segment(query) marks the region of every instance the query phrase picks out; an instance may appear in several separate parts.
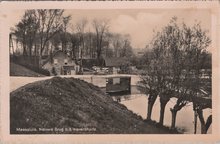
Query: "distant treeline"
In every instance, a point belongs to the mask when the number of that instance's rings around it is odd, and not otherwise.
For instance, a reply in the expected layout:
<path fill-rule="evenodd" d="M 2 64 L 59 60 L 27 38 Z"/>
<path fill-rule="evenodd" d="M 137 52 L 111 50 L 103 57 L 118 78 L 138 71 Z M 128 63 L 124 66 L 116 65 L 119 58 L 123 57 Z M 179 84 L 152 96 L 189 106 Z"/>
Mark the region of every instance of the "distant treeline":
<path fill-rule="evenodd" d="M 111 33 L 109 30 L 110 25 L 108 19 L 93 19 L 90 23 L 87 19 L 83 18 L 75 23 L 71 23 L 71 15 L 66 16 L 63 14 L 65 10 L 48 10 L 43 9 L 39 10 L 26 10 L 22 18 L 15 26 L 11 31 L 10 38 L 15 39 L 16 43 L 12 49 L 11 47 L 11 55 L 35 56 L 39 56 L 40 60 L 44 55 L 49 55 L 55 51 L 59 49 L 69 54 L 73 59 L 80 58 L 93 58 L 100 59 L 104 57 L 130 57 L 134 56 L 132 49 L 130 36 L 128 34 L 124 35 L 115 33 Z M 92 26 L 92 30 L 87 28 L 89 24 Z"/>

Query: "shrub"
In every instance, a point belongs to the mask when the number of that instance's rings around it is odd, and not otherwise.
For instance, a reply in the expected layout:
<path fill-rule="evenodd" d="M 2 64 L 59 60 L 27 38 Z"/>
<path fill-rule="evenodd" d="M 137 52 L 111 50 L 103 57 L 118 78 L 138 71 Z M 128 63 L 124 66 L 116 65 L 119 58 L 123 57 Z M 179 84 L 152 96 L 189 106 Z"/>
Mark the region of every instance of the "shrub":
<path fill-rule="evenodd" d="M 51 69 L 52 75 L 53 73 L 56 77 L 57 73 L 55 67 L 52 67 L 52 71 Z"/>
<path fill-rule="evenodd" d="M 41 68 L 40 68 L 38 64 L 34 63 L 33 59 L 26 57 L 26 58 L 19 56 L 12 56 L 14 57 L 10 57 L 10 61 L 14 62 L 14 63 L 25 67 L 33 71 L 46 76 L 50 76 L 50 72 L 48 70 Z"/>

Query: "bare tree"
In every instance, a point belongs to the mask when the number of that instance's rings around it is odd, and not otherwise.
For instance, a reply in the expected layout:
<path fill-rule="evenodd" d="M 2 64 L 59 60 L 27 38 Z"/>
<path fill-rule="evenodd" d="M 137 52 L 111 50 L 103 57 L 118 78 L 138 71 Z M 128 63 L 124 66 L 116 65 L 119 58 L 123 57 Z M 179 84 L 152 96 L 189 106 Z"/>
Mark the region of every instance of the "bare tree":
<path fill-rule="evenodd" d="M 32 56 L 32 51 L 33 45 L 36 40 L 36 37 L 37 31 L 39 27 L 39 25 L 35 16 L 35 14 L 33 10 L 29 10 L 25 12 L 25 16 L 27 17 L 27 30 L 28 44 L 29 52 L 29 56 Z M 36 53 L 35 54 L 36 56 Z"/>
<path fill-rule="evenodd" d="M 84 37 L 85 47 L 85 55 L 89 57 L 90 58 L 95 58 L 96 48 L 96 39 L 95 41 L 96 37 L 95 33 L 93 33 L 89 31 L 90 32 L 86 32 Z"/>
<path fill-rule="evenodd" d="M 77 55 L 80 48 L 79 49 L 80 45 L 80 41 L 78 37 L 78 34 L 72 33 L 71 36 L 71 38 L 70 38 L 72 46 L 71 51 L 71 56 L 75 61 L 78 65 L 77 58 L 78 56 Z"/>
<path fill-rule="evenodd" d="M 27 54 L 27 50 L 26 45 L 27 47 L 26 40 L 27 39 L 26 32 L 26 27 L 24 23 L 23 21 L 22 23 L 23 20 L 17 24 L 15 30 L 14 31 L 16 32 L 14 32 L 16 36 L 18 41 L 20 41 L 22 44 L 23 52 L 23 56 L 26 56 Z"/>
<path fill-rule="evenodd" d="M 211 108 L 211 100 L 203 100 L 200 98 L 202 94 L 201 90 L 202 91 L 204 91 L 207 86 L 211 88 L 211 76 L 210 74 L 208 78 L 206 78 L 202 76 L 202 72 L 205 68 L 205 63 L 207 60 L 208 54 L 206 51 L 207 47 L 210 45 L 211 41 L 209 37 L 207 35 L 207 31 L 203 30 L 200 25 L 200 23 L 196 23 L 193 27 L 189 27 L 185 25 L 183 25 L 183 33 L 186 40 L 185 50 L 186 52 L 185 56 L 186 58 L 186 66 L 185 64 L 186 69 L 191 70 L 192 75 L 190 75 L 191 77 L 191 92 L 190 92 L 193 104 L 193 108 L 195 115 L 195 121 L 196 119 L 197 114 L 198 115 L 201 125 L 201 132 L 202 134 L 207 133 L 208 128 L 211 124 L 212 119 L 211 118 L 211 114 L 208 118 L 206 122 L 204 119 L 203 114 L 203 109 L 207 108 Z M 211 94 L 211 90 L 207 91 L 206 90 L 206 95 L 210 96 Z"/>
<path fill-rule="evenodd" d="M 105 19 L 99 19 L 101 20 L 95 19 L 93 21 L 93 23 L 92 23 L 96 33 L 96 42 L 97 40 L 96 44 L 97 58 L 100 62 L 101 57 L 102 49 L 103 38 L 106 32 L 108 31 L 109 27 L 109 21 Z"/>
<path fill-rule="evenodd" d="M 193 27 L 188 27 L 183 23 L 182 27 L 177 25 L 177 19 L 174 17 L 167 26 L 162 29 L 162 31 L 157 33 L 152 42 L 152 43 L 148 46 L 152 48 L 151 52 L 146 55 L 147 59 L 146 66 L 148 67 L 144 70 L 144 74 L 141 75 L 142 81 L 142 85 L 148 90 L 147 94 L 149 94 L 148 103 L 148 110 L 147 119 L 151 119 L 151 113 L 153 105 L 158 95 L 160 96 L 160 102 L 161 106 L 160 115 L 160 119 L 159 123 L 163 125 L 164 113 L 166 105 L 170 98 L 175 96 L 177 99 L 176 103 L 173 108 L 171 108 L 172 117 L 171 128 L 174 129 L 175 127 L 177 112 L 179 111 L 187 104 L 191 101 L 195 102 L 198 97 L 197 95 L 202 86 L 200 72 L 202 67 L 200 66 L 204 65 L 204 61 L 199 61 L 200 57 L 202 57 L 201 52 L 209 45 L 210 41 L 206 34 L 206 32 L 202 30 L 199 24 L 197 24 Z M 201 111 L 198 110 L 199 117 L 201 122 L 203 126 L 206 125 L 206 130 L 210 123 L 210 117 L 207 123 L 204 122 L 203 118 Z M 197 101 L 200 108 L 204 105 Z M 151 94 L 153 89 L 156 94 Z M 205 102 L 205 105 L 209 105 L 209 103 Z"/>
<path fill-rule="evenodd" d="M 76 27 L 77 32 L 79 33 L 80 45 L 80 52 L 79 50 L 80 54 L 80 72 L 82 72 L 82 64 L 83 52 L 85 49 L 85 40 L 84 42 L 85 29 L 88 22 L 86 18 L 85 18 L 81 19 L 81 20 L 77 22 Z"/>
<path fill-rule="evenodd" d="M 145 62 L 146 66 L 143 72 L 140 77 L 142 79 L 140 83 L 140 86 L 144 88 L 145 90 L 146 95 L 148 95 L 148 101 L 147 116 L 147 120 L 151 120 L 152 110 L 155 102 L 162 89 L 166 79 L 165 79 L 167 71 L 166 71 L 167 69 L 166 58 L 163 57 L 166 56 L 164 48 L 159 46 L 155 43 L 154 47 L 151 52 L 146 55 L 145 56 Z"/>
<path fill-rule="evenodd" d="M 36 16 L 38 19 L 39 25 L 39 29 L 38 34 L 39 32 L 40 46 L 40 55 L 41 57 L 46 47 L 47 42 L 57 33 L 61 31 L 63 22 L 63 14 L 64 10 L 52 9 L 49 10 L 45 9 L 38 9 L 40 10 L 36 10 Z"/>
<path fill-rule="evenodd" d="M 157 46 L 165 48 L 164 53 L 164 60 L 162 60 L 165 69 L 163 73 L 163 79 L 164 79 L 160 92 L 159 97 L 160 95 L 160 116 L 159 123 L 163 126 L 165 108 L 171 97 L 174 97 L 175 93 L 175 92 L 178 88 L 181 75 L 181 71 L 183 70 L 182 64 L 182 60 L 181 45 L 182 44 L 181 39 L 180 29 L 177 24 L 176 21 L 176 17 L 173 17 L 170 22 L 166 27 L 164 27 L 162 31 L 158 33 L 158 35 L 154 41 L 157 43 Z M 156 44 L 152 45 L 155 46 L 155 45 Z"/>
<path fill-rule="evenodd" d="M 119 50 L 122 46 L 122 35 L 117 33 L 115 34 L 116 33 L 112 33 L 111 36 L 112 46 L 113 44 L 114 57 L 119 57 Z"/>
<path fill-rule="evenodd" d="M 201 57 L 202 51 L 205 50 L 210 43 L 210 40 L 206 33 L 207 32 L 202 30 L 200 24 L 196 24 L 192 27 L 188 27 L 183 22 L 183 24 L 179 31 L 177 36 L 171 40 L 175 42 L 175 44 L 179 44 L 175 47 L 172 47 L 173 64 L 173 68 L 172 69 L 174 77 L 179 76 L 177 77 L 177 81 L 173 84 L 177 87 L 175 87 L 175 91 L 178 96 L 177 98 L 178 98 L 176 103 L 173 108 L 171 108 L 172 117 L 171 128 L 175 128 L 176 116 L 177 112 L 180 110 L 188 103 L 192 100 L 200 98 L 196 95 L 200 93 L 199 91 L 201 88 L 201 78 L 200 73 L 204 60 L 203 62 L 199 61 L 199 57 Z"/>
<path fill-rule="evenodd" d="M 129 34 L 122 35 L 122 34 L 115 33 L 111 33 L 111 44 L 113 47 L 114 58 L 115 57 L 130 57 L 130 58 L 134 56 L 133 51 L 133 49 L 131 45 L 131 38 Z"/>
<path fill-rule="evenodd" d="M 39 25 L 35 16 L 35 11 L 33 10 L 27 10 L 23 16 L 20 22 L 16 25 L 14 29 L 12 29 L 13 33 L 16 35 L 17 39 L 17 40 L 21 42 L 23 46 L 23 56 L 28 56 L 26 55 L 32 56 L 32 51 L 33 46 L 36 41 L 37 29 L 38 31 Z"/>
<path fill-rule="evenodd" d="M 62 43 L 62 50 L 66 52 L 67 50 L 67 42 L 69 41 L 68 37 L 69 39 L 68 35 L 67 30 L 70 19 L 71 21 L 71 16 L 65 16 L 67 17 L 63 17 L 63 20 L 62 29 L 59 35 L 60 35 L 60 39 Z"/>
<path fill-rule="evenodd" d="M 126 34 L 128 35 L 124 35 L 123 37 L 123 41 L 122 44 L 123 42 L 121 49 L 119 46 L 120 50 L 119 51 L 120 53 L 120 55 L 119 53 L 120 57 L 126 57 L 131 58 L 133 56 L 133 52 L 130 40 L 130 38 L 131 40 L 130 35 Z"/>

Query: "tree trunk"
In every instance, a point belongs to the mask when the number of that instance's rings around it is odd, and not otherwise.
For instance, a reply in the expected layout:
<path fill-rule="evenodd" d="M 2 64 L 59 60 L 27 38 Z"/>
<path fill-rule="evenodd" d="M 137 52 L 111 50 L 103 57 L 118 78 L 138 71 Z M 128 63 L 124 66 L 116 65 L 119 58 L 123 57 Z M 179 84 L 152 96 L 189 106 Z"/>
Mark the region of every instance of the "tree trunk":
<path fill-rule="evenodd" d="M 171 129 L 175 129 L 176 119 L 177 111 L 175 109 L 171 109 L 172 116 Z"/>
<path fill-rule="evenodd" d="M 149 103 L 148 101 L 148 107 L 147 116 L 147 120 L 151 120 L 152 111 L 153 107 L 153 103 Z"/>
<path fill-rule="evenodd" d="M 159 124 L 163 125 L 164 121 L 164 117 L 166 104 L 167 104 L 170 99 L 171 98 L 161 98 L 160 96 L 160 115 Z M 166 96 L 165 95 L 165 97 L 166 97 Z"/>
<path fill-rule="evenodd" d="M 96 42 L 96 47 L 97 59 L 99 60 L 100 55 L 99 57 L 100 54 L 99 47 L 99 35 L 97 31 Z"/>
<path fill-rule="evenodd" d="M 82 48 L 79 50 L 81 51 L 80 54 L 80 73 L 82 74 L 83 73 L 82 64 Z"/>
<path fill-rule="evenodd" d="M 151 94 L 150 92 L 148 100 L 148 105 L 147 116 L 147 120 L 151 120 L 151 118 L 153 106 L 156 100 L 157 96 L 157 94 Z"/>
<path fill-rule="evenodd" d="M 206 134 L 212 122 L 212 115 L 211 115 L 207 118 L 206 125 Z"/>
<path fill-rule="evenodd" d="M 18 47 L 19 42 L 20 41 L 16 40 L 16 47 L 15 51 L 16 53 L 19 48 Z"/>
<path fill-rule="evenodd" d="M 201 123 L 201 134 L 206 134 L 207 133 L 205 124 Z"/>
<path fill-rule="evenodd" d="M 26 43 L 26 37 L 24 32 L 22 41 L 23 47 L 23 56 L 27 56 L 27 52 Z"/>
<path fill-rule="evenodd" d="M 61 44 L 62 50 L 64 53 L 64 42 L 62 40 Z"/>
<path fill-rule="evenodd" d="M 41 58 L 43 51 L 43 39 L 41 35 L 40 42 L 40 51 L 39 55 Z"/>
<path fill-rule="evenodd" d="M 34 60 L 35 66 L 36 64 L 39 69 L 39 62 L 37 62 L 37 50 L 36 41 L 34 44 Z"/>
<path fill-rule="evenodd" d="M 194 109 L 194 134 L 198 133 L 197 132 L 197 113 Z"/>
<path fill-rule="evenodd" d="M 91 34 L 90 35 L 89 33 L 89 50 L 90 58 L 94 58 L 93 57 L 92 54 L 93 56 L 92 47 Z"/>
<path fill-rule="evenodd" d="M 31 58 L 32 54 L 32 46 L 33 46 L 32 42 L 30 42 L 29 49 L 29 55 Z"/>
<path fill-rule="evenodd" d="M 26 45 L 23 41 L 23 56 L 27 56 L 27 52 Z"/>
<path fill-rule="evenodd" d="M 179 98 L 178 99 L 176 103 L 173 108 L 170 108 L 171 114 L 172 114 L 171 129 L 175 129 L 176 119 L 177 112 L 181 110 L 187 103 L 188 102 L 184 101 L 181 97 Z"/>
<path fill-rule="evenodd" d="M 201 126 L 201 134 L 206 134 L 205 119 L 204 121 L 203 110 L 202 109 L 198 109 L 197 111 L 200 122 Z"/>
<path fill-rule="evenodd" d="M 24 46 L 23 56 L 27 56 L 27 53 L 26 46 Z"/>
<path fill-rule="evenodd" d="M 100 51 L 97 51 L 97 56 L 99 67 L 101 64 L 101 55 Z"/>

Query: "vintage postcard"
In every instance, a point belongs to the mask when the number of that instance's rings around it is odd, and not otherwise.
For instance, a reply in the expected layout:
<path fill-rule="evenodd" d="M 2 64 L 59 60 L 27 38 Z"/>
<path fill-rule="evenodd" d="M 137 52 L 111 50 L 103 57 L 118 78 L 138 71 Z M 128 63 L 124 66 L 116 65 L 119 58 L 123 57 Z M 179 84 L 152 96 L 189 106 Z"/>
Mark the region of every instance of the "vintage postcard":
<path fill-rule="evenodd" d="M 1 84 L 0 111 L 1 116 L 0 125 L 0 142 L 24 143 L 61 142 L 109 143 L 117 142 L 121 143 L 138 142 L 196 142 L 213 143 L 219 141 L 220 130 L 219 67 L 220 5 L 219 1 L 193 2 L 148 2 L 144 1 L 92 2 L 82 1 L 78 2 L 1 2 L 0 7 L 0 80 Z"/>

